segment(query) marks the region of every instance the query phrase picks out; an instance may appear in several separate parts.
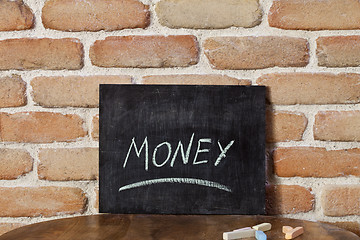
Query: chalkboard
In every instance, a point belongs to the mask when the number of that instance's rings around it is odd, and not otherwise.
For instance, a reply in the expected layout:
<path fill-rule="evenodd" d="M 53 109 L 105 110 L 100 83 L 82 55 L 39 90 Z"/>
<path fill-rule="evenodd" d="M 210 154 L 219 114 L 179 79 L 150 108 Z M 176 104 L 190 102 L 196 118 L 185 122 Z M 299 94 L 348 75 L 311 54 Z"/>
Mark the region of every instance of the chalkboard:
<path fill-rule="evenodd" d="M 100 85 L 100 176 L 99 180 L 100 190 L 100 213 L 130 213 L 177 214 L 265 214 L 265 87 L 257 86 L 204 86 L 170 85 L 109 85 Z"/>

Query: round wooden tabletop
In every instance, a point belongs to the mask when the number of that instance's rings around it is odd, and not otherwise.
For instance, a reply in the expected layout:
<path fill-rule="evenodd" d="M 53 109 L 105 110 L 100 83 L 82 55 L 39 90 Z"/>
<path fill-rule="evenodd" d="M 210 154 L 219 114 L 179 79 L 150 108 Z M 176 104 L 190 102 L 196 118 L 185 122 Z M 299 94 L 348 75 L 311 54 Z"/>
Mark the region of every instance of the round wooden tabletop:
<path fill-rule="evenodd" d="M 231 231 L 235 229 L 256 225 L 264 222 L 268 222 L 272 224 L 272 230 L 266 232 L 269 240 L 281 240 L 285 239 L 282 230 L 282 226 L 286 225 L 294 227 L 302 226 L 304 229 L 304 234 L 296 238 L 298 240 L 359 240 L 360 237 L 350 232 L 331 225 L 315 222 L 267 216 L 214 215 L 126 215 L 105 214 L 98 215 L 75 217 L 38 223 L 19 228 L 0 236 L 0 240 L 40 240 L 44 239 L 49 240 L 115 240 L 159 240 L 163 239 L 172 240 L 221 240 L 223 232 Z"/>

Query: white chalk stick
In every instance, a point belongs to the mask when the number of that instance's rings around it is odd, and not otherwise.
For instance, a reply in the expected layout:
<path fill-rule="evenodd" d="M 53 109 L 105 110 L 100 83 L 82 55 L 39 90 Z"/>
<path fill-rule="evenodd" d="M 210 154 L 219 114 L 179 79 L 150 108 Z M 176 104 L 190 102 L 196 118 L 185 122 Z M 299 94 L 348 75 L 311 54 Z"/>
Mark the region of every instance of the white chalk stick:
<path fill-rule="evenodd" d="M 269 231 L 271 228 L 272 227 L 270 223 L 264 223 L 251 227 L 256 230 L 266 232 L 264 231 Z"/>
<path fill-rule="evenodd" d="M 250 230 L 252 228 L 250 227 L 246 227 L 244 228 L 238 229 L 231 231 L 233 232 L 246 230 Z"/>
<path fill-rule="evenodd" d="M 255 234 L 256 230 L 254 229 L 248 229 L 250 230 L 246 230 L 231 232 L 224 232 L 223 235 L 223 239 L 226 240 L 231 240 L 244 238 L 255 237 Z"/>

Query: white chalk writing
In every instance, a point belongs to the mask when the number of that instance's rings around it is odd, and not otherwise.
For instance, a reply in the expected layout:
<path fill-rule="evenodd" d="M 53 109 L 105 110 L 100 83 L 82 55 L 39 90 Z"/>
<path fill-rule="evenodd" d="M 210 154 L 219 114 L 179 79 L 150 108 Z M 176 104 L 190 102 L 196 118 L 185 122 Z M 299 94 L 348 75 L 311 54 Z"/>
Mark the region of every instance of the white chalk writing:
<path fill-rule="evenodd" d="M 181 140 L 179 142 L 172 156 L 172 147 L 170 143 L 165 141 L 158 144 L 154 149 L 152 153 L 152 158 L 151 158 L 153 166 L 159 168 L 165 166 L 170 160 L 170 167 L 174 167 L 175 161 L 180 151 L 183 164 L 186 165 L 189 163 L 189 159 L 194 139 L 195 133 L 193 133 L 190 138 L 186 151 L 184 150 L 184 146 Z M 143 142 L 139 149 L 134 137 L 132 139 L 123 164 L 123 169 L 127 166 L 131 152 L 134 149 L 136 155 L 139 159 L 144 149 L 145 161 L 145 170 L 148 171 L 149 167 L 149 148 L 148 137 L 145 137 Z M 197 142 L 197 146 L 194 158 L 192 164 L 193 165 L 207 164 L 210 160 L 206 159 L 199 160 L 199 153 L 208 153 L 212 149 L 202 146 L 205 144 L 211 144 L 213 139 L 207 138 L 200 138 Z M 220 150 L 220 153 L 215 161 L 214 166 L 216 167 L 226 158 L 226 154 L 233 145 L 236 140 L 231 140 L 224 149 L 219 141 L 217 141 L 218 146 Z M 163 156 L 162 154 L 158 154 L 159 149 L 166 147 L 167 151 L 167 155 L 165 159 L 161 163 L 157 160 L 157 156 Z"/>
<path fill-rule="evenodd" d="M 224 185 L 219 183 L 206 180 L 191 178 L 159 178 L 161 179 L 157 179 L 147 180 L 131 184 L 129 184 L 119 188 L 119 192 L 122 191 L 131 189 L 139 187 L 145 186 L 162 183 L 176 183 L 191 184 L 203 186 L 208 187 L 215 188 L 228 192 L 232 192 L 232 190 L 228 187 Z"/>
<path fill-rule="evenodd" d="M 136 137 L 132 138 L 132 141 L 127 154 L 123 165 L 123 168 L 125 168 L 133 145 L 137 156 L 138 157 L 140 157 L 140 154 L 144 147 L 145 145 L 145 169 L 147 172 L 148 168 L 148 144 L 147 137 L 145 137 L 144 141 L 140 148 L 140 150 L 138 150 L 135 142 L 135 138 Z"/>
<path fill-rule="evenodd" d="M 216 166 L 220 163 L 222 159 L 226 157 L 225 153 L 226 155 L 226 153 L 230 148 L 233 145 L 234 141 L 233 139 L 225 148 L 226 149 L 223 149 L 220 142 L 218 140 L 218 145 L 219 147 L 221 152 L 216 161 L 214 165 Z"/>
<path fill-rule="evenodd" d="M 209 149 L 200 149 L 201 147 L 201 142 L 207 143 L 211 143 L 211 139 L 207 139 L 209 138 L 205 139 L 199 139 L 196 153 L 193 161 L 193 165 L 202 164 L 202 163 L 206 163 L 209 161 L 207 160 L 203 160 L 198 162 L 196 161 L 199 153 L 203 153 L 208 152 L 211 150 Z"/>
<path fill-rule="evenodd" d="M 175 151 L 173 158 L 172 158 L 170 166 L 173 167 L 177 154 L 180 148 L 181 152 L 181 154 L 183 161 L 184 165 L 185 164 L 189 163 L 188 162 L 189 157 L 192 144 L 193 140 L 195 134 L 193 133 L 190 139 L 187 150 L 185 155 L 184 152 L 183 146 L 181 141 L 179 141 L 178 145 Z"/>
<path fill-rule="evenodd" d="M 169 159 L 171 154 L 171 147 L 170 143 L 166 142 L 164 142 L 156 146 L 156 148 L 154 150 L 153 154 L 152 161 L 154 165 L 154 166 L 159 167 L 161 167 L 165 165 Z M 159 148 L 164 145 L 166 145 L 168 149 L 168 155 L 166 159 L 164 160 L 162 164 L 158 164 L 156 161 L 156 155 L 158 148 Z"/>

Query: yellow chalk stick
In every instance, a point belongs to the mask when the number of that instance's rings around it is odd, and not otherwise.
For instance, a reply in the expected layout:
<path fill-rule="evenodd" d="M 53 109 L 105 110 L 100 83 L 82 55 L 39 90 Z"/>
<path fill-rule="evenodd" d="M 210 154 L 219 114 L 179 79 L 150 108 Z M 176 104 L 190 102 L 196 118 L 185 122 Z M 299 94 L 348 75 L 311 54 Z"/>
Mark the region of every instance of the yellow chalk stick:
<path fill-rule="evenodd" d="M 285 234 L 293 230 L 294 229 L 290 226 L 283 226 L 282 228 L 282 232 Z"/>
<path fill-rule="evenodd" d="M 264 223 L 251 227 L 256 230 L 266 232 L 264 231 L 269 231 L 271 228 L 271 224 L 269 223 Z"/>

